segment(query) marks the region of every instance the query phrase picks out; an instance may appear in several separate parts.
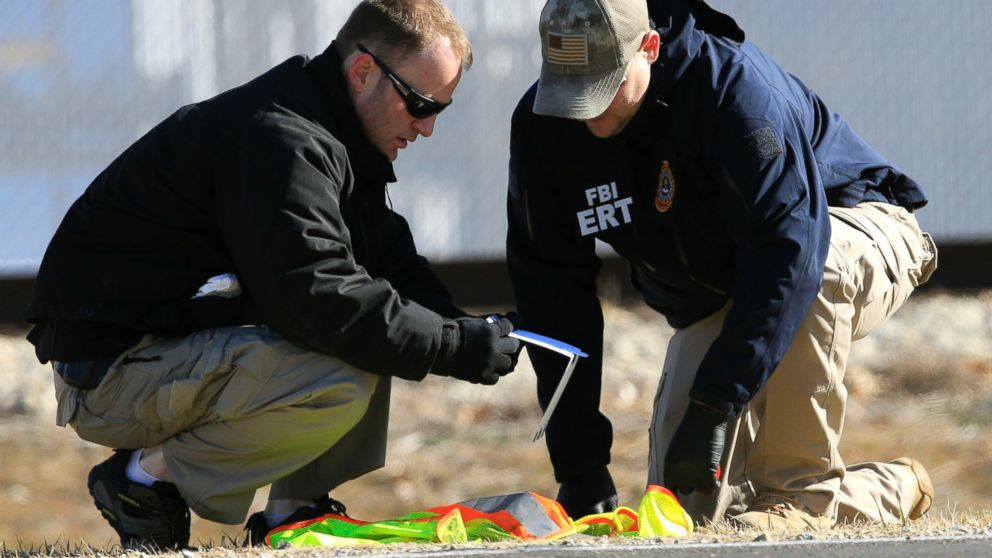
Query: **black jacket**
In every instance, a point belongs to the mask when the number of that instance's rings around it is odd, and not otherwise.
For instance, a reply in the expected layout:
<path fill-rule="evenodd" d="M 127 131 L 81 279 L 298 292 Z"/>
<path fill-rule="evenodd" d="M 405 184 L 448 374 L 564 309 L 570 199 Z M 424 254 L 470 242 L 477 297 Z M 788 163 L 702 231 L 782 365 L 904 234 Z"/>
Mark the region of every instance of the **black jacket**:
<path fill-rule="evenodd" d="M 916 183 L 893 167 L 796 78 L 788 74 L 753 45 L 699 30 L 692 2 L 655 2 L 652 15 L 661 23 L 662 49 L 642 108 L 619 136 L 603 140 L 592 136 L 583 123 L 533 114 L 534 87 L 523 97 L 512 119 L 507 255 L 518 308 L 529 328 L 576 345 L 591 354 L 580 362 L 548 429 L 548 443 L 559 480 L 609 462 L 610 423 L 599 411 L 603 321 L 595 290 L 599 263 L 594 240 L 603 240 L 630 263 L 633 280 L 648 304 L 664 315 L 673 327 L 683 328 L 733 302 L 721 333 L 703 357 L 690 396 L 728 414 L 736 414 L 761 387 L 784 354 L 820 286 L 830 235 L 827 205 L 852 206 L 864 200 L 898 203 L 914 210 L 927 202 Z M 539 400 L 546 405 L 564 367 L 553 355 L 531 354 L 538 376 Z M 707 11 L 708 23 L 722 23 L 739 33 L 732 20 L 715 18 Z"/>
<path fill-rule="evenodd" d="M 334 356 L 374 373 L 420 380 L 429 370 L 441 346 L 442 315 L 463 316 L 416 250 L 406 221 L 385 205 L 385 185 L 395 180 L 390 162 L 365 139 L 340 72 L 341 61 L 334 46 L 312 60 L 298 55 L 250 82 L 207 101 L 183 107 L 136 142 L 99 175 L 67 213 L 45 254 L 26 319 L 38 325 L 30 335 L 41 360 L 86 360 L 120 352 L 142 334 L 183 335 L 199 329 L 236 324 L 267 324 L 298 345 Z M 235 272 L 246 294 L 236 298 L 190 298 L 210 276 Z"/>

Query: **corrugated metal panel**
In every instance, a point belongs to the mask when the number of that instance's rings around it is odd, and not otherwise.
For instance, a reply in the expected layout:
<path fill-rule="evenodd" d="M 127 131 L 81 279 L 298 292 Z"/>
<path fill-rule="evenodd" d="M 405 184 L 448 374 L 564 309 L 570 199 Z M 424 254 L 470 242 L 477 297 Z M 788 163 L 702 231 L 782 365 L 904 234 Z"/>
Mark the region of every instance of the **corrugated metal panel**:
<path fill-rule="evenodd" d="M 754 42 L 816 91 L 860 133 L 893 162 L 923 185 L 932 203 L 918 214 L 922 225 L 932 231 L 939 241 L 989 241 L 992 237 L 992 188 L 987 184 L 992 173 L 992 67 L 987 55 L 992 51 L 992 35 L 987 31 L 992 18 L 992 3 L 985 0 L 958 0 L 938 3 L 927 0 L 833 0 L 827 1 L 765 0 L 712 0 L 709 4 L 734 16 Z"/>
<path fill-rule="evenodd" d="M 0 5 L 0 276 L 31 275 L 65 210 L 92 178 L 137 137 L 176 108 L 244 82 L 291 54 L 321 52 L 355 3 L 351 0 L 220 0 L 210 3 L 193 0 L 8 0 Z M 992 98 L 988 94 L 992 71 L 985 54 L 992 51 L 992 37 L 983 29 L 992 19 L 992 1 L 966 0 L 937 4 L 924 0 L 711 0 L 712 5 L 734 15 L 755 42 L 817 91 L 876 147 L 925 186 L 933 202 L 919 218 L 942 241 L 992 240 L 992 191 L 984 182 L 992 173 Z M 509 117 L 519 98 L 539 73 L 540 58 L 536 21 L 543 3 L 535 0 L 449 0 L 449 4 L 472 38 L 477 60 L 456 93 L 455 103 L 438 121 L 434 137 L 418 141 L 403 152 L 396 166 L 400 182 L 390 189 L 397 209 L 408 216 L 421 250 L 435 261 L 502 258 Z"/>

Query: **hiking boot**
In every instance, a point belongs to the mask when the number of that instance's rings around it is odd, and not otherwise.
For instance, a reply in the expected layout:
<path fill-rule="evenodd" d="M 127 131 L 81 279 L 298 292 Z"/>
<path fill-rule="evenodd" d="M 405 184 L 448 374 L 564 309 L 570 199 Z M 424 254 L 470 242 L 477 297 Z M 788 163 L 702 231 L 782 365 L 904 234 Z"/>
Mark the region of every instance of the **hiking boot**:
<path fill-rule="evenodd" d="M 932 504 L 934 496 L 934 489 L 931 478 L 923 465 L 914 459 L 907 457 L 901 457 L 890 462 L 890 464 L 908 466 L 916 480 L 916 484 L 917 494 L 913 508 L 910 510 L 907 517 L 912 520 L 920 519 L 930 508 Z"/>
<path fill-rule="evenodd" d="M 556 499 L 563 507 L 569 516 L 576 519 L 589 515 L 611 512 L 617 508 L 618 504 L 617 492 L 611 476 L 606 467 L 593 471 L 561 483 Z"/>
<path fill-rule="evenodd" d="M 188 546 L 190 534 L 190 511 L 173 483 L 155 482 L 151 487 L 129 480 L 126 475 L 126 468 L 133 450 L 116 450 L 110 458 L 94 467 L 89 473 L 87 485 L 97 508 L 120 536 L 122 548 L 133 548 L 145 546 L 163 549 L 182 549 Z"/>
<path fill-rule="evenodd" d="M 769 531 L 817 531 L 830 529 L 834 523 L 833 518 L 817 514 L 808 509 L 799 499 L 780 492 L 765 492 L 758 495 L 754 502 L 749 506 L 745 512 L 729 519 L 730 524 L 738 528 L 748 528 Z"/>
<path fill-rule="evenodd" d="M 325 495 L 316 501 L 314 507 L 308 506 L 301 507 L 280 524 L 270 527 L 263 512 L 256 512 L 249 517 L 244 528 L 247 533 L 244 546 L 258 546 L 266 544 L 266 536 L 272 531 L 278 528 L 300 522 L 315 519 L 330 513 L 348 517 L 344 504 Z"/>

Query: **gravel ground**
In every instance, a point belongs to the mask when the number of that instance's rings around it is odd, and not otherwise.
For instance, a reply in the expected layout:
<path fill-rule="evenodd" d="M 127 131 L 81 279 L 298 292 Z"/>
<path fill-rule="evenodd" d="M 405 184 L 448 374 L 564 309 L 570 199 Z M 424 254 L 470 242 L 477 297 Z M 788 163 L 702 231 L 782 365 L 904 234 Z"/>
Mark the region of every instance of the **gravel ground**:
<path fill-rule="evenodd" d="M 992 526 L 987 513 L 992 509 L 992 332 L 992 292 L 969 295 L 936 293 L 920 293 L 876 332 L 854 345 L 846 382 L 852 395 L 843 450 L 848 461 L 885 460 L 909 454 L 925 463 L 934 478 L 938 493 L 933 515 L 943 522 L 942 532 L 955 529 L 977 534 Z M 392 517 L 412 510 L 487 495 L 529 490 L 552 497 L 556 491 L 543 443 L 530 443 L 540 415 L 535 402 L 533 373 L 525 354 L 517 371 L 490 389 L 433 377 L 420 384 L 395 381 L 388 466 L 336 490 L 334 496 L 345 502 L 353 516 L 371 520 Z M 108 549 L 114 535 L 91 506 L 84 484 L 86 471 L 110 452 L 76 439 L 72 432 L 55 427 L 50 369 L 37 363 L 29 346 L 20 335 L 0 335 L 0 540 L 12 549 L 16 540 L 27 546 L 84 538 Z M 612 469 L 623 504 L 635 506 L 644 488 L 647 448 L 647 428 L 656 382 L 671 331 L 658 316 L 640 306 L 608 306 L 603 408 L 615 425 Z M 223 537 L 240 537 L 240 527 L 194 520 L 194 540 L 216 545 Z M 266 491 L 260 490 L 253 510 L 262 506 Z M 918 523 L 913 533 L 931 528 Z M 961 518 L 977 518 L 971 526 Z"/>

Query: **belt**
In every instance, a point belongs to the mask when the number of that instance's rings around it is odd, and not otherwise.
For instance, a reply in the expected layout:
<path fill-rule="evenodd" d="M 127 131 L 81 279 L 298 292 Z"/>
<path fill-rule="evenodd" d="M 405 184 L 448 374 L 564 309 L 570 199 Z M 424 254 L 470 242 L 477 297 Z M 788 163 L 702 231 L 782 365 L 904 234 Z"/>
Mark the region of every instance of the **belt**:
<path fill-rule="evenodd" d="M 96 360 L 68 362 L 53 361 L 53 366 L 55 370 L 66 384 L 79 389 L 88 390 L 98 386 L 118 357 L 114 356 Z"/>

